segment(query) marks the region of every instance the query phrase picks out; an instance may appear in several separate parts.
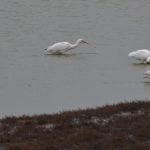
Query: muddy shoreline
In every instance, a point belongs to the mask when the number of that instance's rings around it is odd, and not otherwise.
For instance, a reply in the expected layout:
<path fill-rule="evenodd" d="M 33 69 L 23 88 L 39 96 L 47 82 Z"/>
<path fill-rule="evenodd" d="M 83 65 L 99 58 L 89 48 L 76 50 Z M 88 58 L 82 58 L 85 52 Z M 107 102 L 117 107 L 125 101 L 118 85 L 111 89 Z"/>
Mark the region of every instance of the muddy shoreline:
<path fill-rule="evenodd" d="M 113 105 L 108 105 L 101 107 L 84 109 L 84 110 L 69 111 L 65 111 L 57 114 L 46 114 L 30 116 L 10 117 L 6 117 L 0 120 L 0 142 L 1 150 L 82 150 L 100 150 L 98 149 L 107 150 L 146 150 L 150 149 L 150 101 L 134 101 L 132 102 L 128 102 L 120 103 Z"/>

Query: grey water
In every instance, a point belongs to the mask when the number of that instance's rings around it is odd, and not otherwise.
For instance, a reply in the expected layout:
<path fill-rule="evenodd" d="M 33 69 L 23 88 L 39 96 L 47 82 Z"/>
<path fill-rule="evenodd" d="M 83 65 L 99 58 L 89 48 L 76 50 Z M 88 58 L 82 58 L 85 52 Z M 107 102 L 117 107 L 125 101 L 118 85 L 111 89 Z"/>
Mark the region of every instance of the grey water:
<path fill-rule="evenodd" d="M 144 71 L 150 69 L 150 65 L 135 64 L 133 60 L 129 59 L 127 56 L 130 51 L 141 49 L 150 49 L 150 0 L 29 0 L 1 0 L 0 3 L 0 117 L 11 115 L 28 115 L 44 113 L 53 113 L 61 111 L 81 108 L 94 107 L 125 101 L 150 99 L 150 82 L 144 80 L 143 75 Z M 78 38 L 82 38 L 92 45 L 96 46 L 96 48 L 86 45 L 81 45 L 77 48 L 71 51 L 66 55 L 45 55 L 44 49 L 48 46 L 56 42 L 67 41 L 74 43 Z"/>

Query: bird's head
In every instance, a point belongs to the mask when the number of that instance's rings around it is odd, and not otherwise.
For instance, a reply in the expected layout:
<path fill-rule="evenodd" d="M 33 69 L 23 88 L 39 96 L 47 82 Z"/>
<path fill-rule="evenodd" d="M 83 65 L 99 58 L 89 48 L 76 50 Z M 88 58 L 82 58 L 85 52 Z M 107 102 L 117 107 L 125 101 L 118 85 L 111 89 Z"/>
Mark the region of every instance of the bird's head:
<path fill-rule="evenodd" d="M 95 48 L 97 48 L 95 46 L 91 45 L 92 44 L 87 42 L 83 39 L 79 39 L 75 42 L 78 43 L 84 43 L 89 45 Z"/>
<path fill-rule="evenodd" d="M 89 44 L 89 43 L 82 39 L 78 39 L 79 44 L 80 43 L 84 43 Z"/>

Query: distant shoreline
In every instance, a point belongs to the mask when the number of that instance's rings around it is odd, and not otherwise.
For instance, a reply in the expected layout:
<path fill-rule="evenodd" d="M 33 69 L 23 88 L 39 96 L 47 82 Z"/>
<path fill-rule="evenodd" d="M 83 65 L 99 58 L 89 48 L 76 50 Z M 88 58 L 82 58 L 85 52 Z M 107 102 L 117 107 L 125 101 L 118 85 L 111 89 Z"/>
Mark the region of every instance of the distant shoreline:
<path fill-rule="evenodd" d="M 134 101 L 130 102 L 119 103 L 112 105 L 108 105 L 101 107 L 72 111 L 65 111 L 61 113 L 55 114 L 46 114 L 30 116 L 10 117 L 6 117 L 0 120 L 0 149 L 5 150 L 82 150 L 100 150 L 98 149 L 107 150 L 117 150 L 115 149 L 127 150 L 150 149 L 150 101 Z"/>

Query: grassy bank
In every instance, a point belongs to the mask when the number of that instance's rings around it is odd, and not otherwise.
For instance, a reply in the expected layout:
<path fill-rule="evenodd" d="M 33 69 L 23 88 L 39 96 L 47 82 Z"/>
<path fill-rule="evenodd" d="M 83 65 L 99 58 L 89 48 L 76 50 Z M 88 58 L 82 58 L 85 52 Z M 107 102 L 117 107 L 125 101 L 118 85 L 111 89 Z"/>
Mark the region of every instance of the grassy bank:
<path fill-rule="evenodd" d="M 0 143 L 1 149 L 6 150 L 150 150 L 150 101 L 135 101 L 133 102 L 121 103 L 113 105 L 109 105 L 92 109 L 81 110 L 73 111 L 68 111 L 57 114 L 49 115 L 47 114 L 30 116 L 12 117 L 7 117 L 0 120 Z"/>

